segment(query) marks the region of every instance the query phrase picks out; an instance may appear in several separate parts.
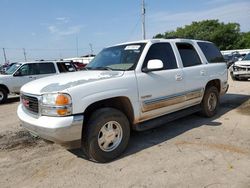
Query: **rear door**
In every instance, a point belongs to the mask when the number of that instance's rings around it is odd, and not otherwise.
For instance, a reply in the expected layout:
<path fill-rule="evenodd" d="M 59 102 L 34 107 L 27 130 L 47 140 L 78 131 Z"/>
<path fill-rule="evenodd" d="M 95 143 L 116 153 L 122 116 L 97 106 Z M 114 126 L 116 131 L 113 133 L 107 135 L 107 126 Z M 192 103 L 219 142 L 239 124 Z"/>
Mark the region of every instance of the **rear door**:
<path fill-rule="evenodd" d="M 37 79 L 53 75 L 57 74 L 56 73 L 55 64 L 52 62 L 43 62 L 41 63 L 36 63 L 34 67 L 34 68 L 36 72 L 36 73 L 37 74 L 33 75 L 34 79 Z"/>
<path fill-rule="evenodd" d="M 204 65 L 207 62 L 202 62 L 202 58 L 198 53 L 196 47 L 195 49 L 195 44 L 194 44 L 187 42 L 177 42 L 176 44 L 177 50 L 179 53 L 180 59 L 182 63 L 183 67 L 182 69 L 183 71 L 183 77 L 186 90 L 186 97 L 185 106 L 189 106 L 197 104 L 201 102 L 205 88 L 204 88 L 207 82 L 207 71 Z"/>

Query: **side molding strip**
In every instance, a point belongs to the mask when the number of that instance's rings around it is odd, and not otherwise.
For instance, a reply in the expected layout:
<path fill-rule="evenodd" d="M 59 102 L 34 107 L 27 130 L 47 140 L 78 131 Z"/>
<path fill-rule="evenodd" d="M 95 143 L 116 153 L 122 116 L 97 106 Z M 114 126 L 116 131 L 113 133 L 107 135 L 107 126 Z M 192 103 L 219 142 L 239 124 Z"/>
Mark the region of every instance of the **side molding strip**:
<path fill-rule="evenodd" d="M 181 93 L 168 96 L 161 97 L 154 99 L 147 100 L 143 101 L 142 110 L 142 112 L 145 112 L 160 108 L 161 108 L 177 104 L 194 99 L 199 98 L 203 96 L 204 90 L 205 89 L 201 88 L 199 89 L 198 89 Z"/>

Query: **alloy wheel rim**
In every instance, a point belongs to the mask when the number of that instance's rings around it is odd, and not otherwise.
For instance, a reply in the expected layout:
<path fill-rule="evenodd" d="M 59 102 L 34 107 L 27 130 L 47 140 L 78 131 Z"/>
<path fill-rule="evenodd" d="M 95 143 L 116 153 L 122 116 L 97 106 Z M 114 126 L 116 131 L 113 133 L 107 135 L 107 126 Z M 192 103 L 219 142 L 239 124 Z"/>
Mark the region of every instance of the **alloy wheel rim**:
<path fill-rule="evenodd" d="M 213 93 L 212 92 L 209 96 L 208 101 L 208 107 L 209 111 L 214 111 L 216 107 L 217 103 L 217 98 L 215 94 Z"/>
<path fill-rule="evenodd" d="M 122 139 L 123 133 L 121 125 L 118 122 L 114 121 L 110 121 L 106 123 L 102 126 L 102 127 L 98 134 L 98 144 L 101 150 L 106 151 L 104 152 L 109 152 L 115 150 L 120 144 Z"/>

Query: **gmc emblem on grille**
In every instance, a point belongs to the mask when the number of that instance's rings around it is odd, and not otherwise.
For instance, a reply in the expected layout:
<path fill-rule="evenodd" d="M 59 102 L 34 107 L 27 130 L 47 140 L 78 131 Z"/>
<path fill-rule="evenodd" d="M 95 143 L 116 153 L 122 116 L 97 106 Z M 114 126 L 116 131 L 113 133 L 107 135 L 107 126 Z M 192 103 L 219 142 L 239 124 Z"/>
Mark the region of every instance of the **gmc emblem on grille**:
<path fill-rule="evenodd" d="M 22 102 L 25 107 L 29 107 L 29 101 L 26 99 L 22 99 Z"/>

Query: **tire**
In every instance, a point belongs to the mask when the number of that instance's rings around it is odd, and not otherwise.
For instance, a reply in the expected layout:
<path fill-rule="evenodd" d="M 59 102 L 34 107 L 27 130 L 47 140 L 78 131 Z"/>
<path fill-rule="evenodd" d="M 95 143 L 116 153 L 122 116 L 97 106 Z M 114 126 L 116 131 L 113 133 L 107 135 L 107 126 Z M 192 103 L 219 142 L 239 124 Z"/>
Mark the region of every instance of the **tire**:
<path fill-rule="evenodd" d="M 237 80 L 238 82 L 239 78 L 235 76 L 234 76 L 232 72 L 230 72 L 230 77 L 231 75 L 232 80 L 236 81 Z"/>
<path fill-rule="evenodd" d="M 2 104 L 6 102 L 8 94 L 6 90 L 7 89 L 1 88 L 0 89 L 0 104 Z"/>
<path fill-rule="evenodd" d="M 219 101 L 219 95 L 218 90 L 215 86 L 211 86 L 205 90 L 205 93 L 202 100 L 201 105 L 201 114 L 206 117 L 210 117 L 214 116 L 217 112 Z"/>
<path fill-rule="evenodd" d="M 128 120 L 126 116 L 120 111 L 116 109 L 112 108 L 101 108 L 93 113 L 90 118 L 86 125 L 86 129 L 83 129 L 82 138 L 82 144 L 83 150 L 88 158 L 95 161 L 100 162 L 107 162 L 111 161 L 121 155 L 126 148 L 128 144 L 130 136 L 130 125 Z"/>

